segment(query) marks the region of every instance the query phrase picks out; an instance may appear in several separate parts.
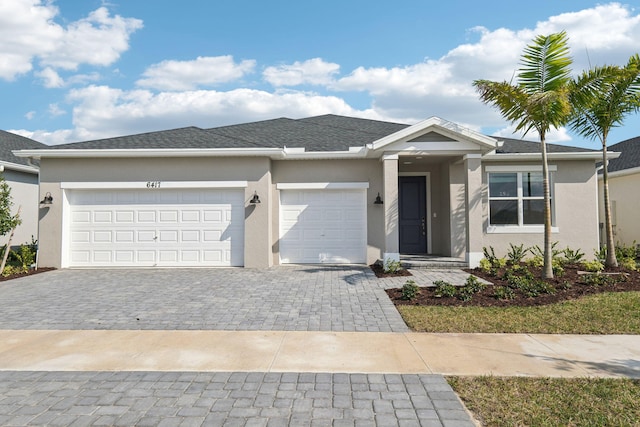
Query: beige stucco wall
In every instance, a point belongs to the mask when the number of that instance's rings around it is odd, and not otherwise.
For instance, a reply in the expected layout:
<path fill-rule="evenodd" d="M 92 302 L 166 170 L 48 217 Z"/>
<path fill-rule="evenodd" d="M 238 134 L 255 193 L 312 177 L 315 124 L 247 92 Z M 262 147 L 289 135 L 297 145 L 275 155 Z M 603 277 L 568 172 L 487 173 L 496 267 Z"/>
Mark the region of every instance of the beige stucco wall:
<path fill-rule="evenodd" d="M 559 227 L 558 232 L 552 234 L 552 241 L 558 241 L 558 249 L 568 247 L 581 250 L 591 259 L 599 244 L 598 228 L 597 181 L 595 165 L 593 161 L 553 161 L 548 164 L 557 166 L 557 171 L 553 173 L 555 226 Z M 487 234 L 488 212 L 487 172 L 483 170 L 483 228 L 485 232 L 482 243 L 486 247 L 493 247 L 498 255 L 505 255 L 509 249 L 509 242 L 516 245 L 523 244 L 528 248 L 534 245 L 543 246 L 543 233 L 533 233 Z M 483 162 L 483 168 L 489 165 L 504 165 L 504 163 L 495 163 Z M 539 167 L 539 162 L 530 164 Z"/>
<path fill-rule="evenodd" d="M 38 231 L 38 213 L 39 209 L 38 188 L 38 174 L 15 171 L 5 167 L 3 174 L 6 181 L 9 185 L 11 189 L 11 195 L 13 203 L 12 214 L 17 213 L 19 207 L 21 207 L 20 217 L 23 222 L 15 230 L 11 245 L 15 246 L 27 243 L 31 243 L 32 236 L 37 239 Z M 9 237 L 9 233 L 4 236 L 0 236 L 0 245 L 7 244 Z"/>
<path fill-rule="evenodd" d="M 248 181 L 248 186 L 245 190 L 246 209 L 245 214 L 245 267 L 265 267 L 271 265 L 271 258 L 269 254 L 269 239 L 271 232 L 269 213 L 272 203 L 267 196 L 271 185 L 270 162 L 269 158 L 200 158 L 158 158 L 136 159 L 109 158 L 93 159 L 43 159 L 41 163 L 41 174 L 40 199 L 47 192 L 51 193 L 54 199 L 52 205 L 41 209 L 41 215 L 39 239 L 40 243 L 39 266 L 61 267 L 62 220 L 63 192 L 60 186 L 60 182 L 116 182 L 177 181 Z M 248 203 L 255 191 L 260 195 L 263 203 L 254 207 Z"/>
<path fill-rule="evenodd" d="M 273 264 L 279 263 L 279 256 L 277 243 L 279 236 L 279 192 L 276 188 L 277 183 L 304 183 L 327 182 L 368 182 L 370 187 L 366 190 L 367 210 L 367 262 L 371 263 L 381 258 L 384 247 L 384 205 L 374 205 L 373 202 L 379 191 L 383 195 L 382 172 L 382 163 L 378 160 L 302 160 L 298 161 L 272 161 L 272 176 L 271 197 L 273 201 L 272 208 L 272 218 Z"/>
<path fill-rule="evenodd" d="M 609 191 L 612 210 L 612 220 L 615 242 L 628 246 L 640 243 L 640 172 L 632 174 L 620 176 L 609 177 Z M 602 179 L 598 181 L 599 194 L 599 222 L 605 223 L 603 190 Z M 605 237 L 603 233 L 602 238 L 604 243 Z"/>

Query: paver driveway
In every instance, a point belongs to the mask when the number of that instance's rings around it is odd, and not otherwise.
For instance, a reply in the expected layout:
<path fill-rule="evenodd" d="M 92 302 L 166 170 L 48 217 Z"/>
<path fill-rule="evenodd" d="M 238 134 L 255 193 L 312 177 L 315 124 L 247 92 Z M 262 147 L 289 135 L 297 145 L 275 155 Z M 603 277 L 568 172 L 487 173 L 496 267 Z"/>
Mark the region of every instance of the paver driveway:
<path fill-rule="evenodd" d="M 149 269 L 127 270 L 59 270 L 31 276 L 0 284 L 0 329 L 99 329 L 222 330 L 340 331 L 405 332 L 409 330 L 384 292 L 384 281 L 379 281 L 367 266 L 294 266 L 265 269 Z"/>

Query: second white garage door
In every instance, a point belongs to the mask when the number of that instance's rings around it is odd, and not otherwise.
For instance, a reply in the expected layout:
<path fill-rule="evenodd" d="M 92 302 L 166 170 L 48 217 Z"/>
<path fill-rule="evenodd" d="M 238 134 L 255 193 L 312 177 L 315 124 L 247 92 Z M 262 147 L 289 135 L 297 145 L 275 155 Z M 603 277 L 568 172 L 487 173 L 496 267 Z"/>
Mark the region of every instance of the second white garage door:
<path fill-rule="evenodd" d="M 68 267 L 96 267 L 193 266 L 242 266 L 244 254 L 244 190 L 228 189 L 156 189 L 152 190 L 73 190 L 66 192 L 69 203 L 67 219 L 68 256 L 67 263 Z"/>
<path fill-rule="evenodd" d="M 316 264 L 321 263 L 366 263 L 366 191 L 362 189 L 337 190 L 327 189 L 280 190 L 280 257 L 282 263 Z"/>

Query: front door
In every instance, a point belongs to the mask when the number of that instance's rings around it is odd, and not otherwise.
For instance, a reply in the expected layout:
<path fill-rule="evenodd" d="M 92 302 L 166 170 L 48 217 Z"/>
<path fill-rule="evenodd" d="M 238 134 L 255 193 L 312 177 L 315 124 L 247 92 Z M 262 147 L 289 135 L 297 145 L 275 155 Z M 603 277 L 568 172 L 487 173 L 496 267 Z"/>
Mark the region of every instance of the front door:
<path fill-rule="evenodd" d="M 426 221 L 426 182 L 424 176 L 400 176 L 399 181 L 399 245 L 400 253 L 427 253 Z"/>

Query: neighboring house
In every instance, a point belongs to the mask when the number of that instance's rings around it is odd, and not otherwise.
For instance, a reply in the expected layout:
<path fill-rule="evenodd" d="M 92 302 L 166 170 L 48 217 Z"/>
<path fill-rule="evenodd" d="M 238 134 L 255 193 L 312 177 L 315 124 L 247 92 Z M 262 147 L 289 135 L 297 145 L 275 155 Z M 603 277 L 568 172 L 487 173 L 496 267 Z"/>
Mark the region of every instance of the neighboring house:
<path fill-rule="evenodd" d="M 629 246 L 633 244 L 640 244 L 640 137 L 635 137 L 610 146 L 607 151 L 620 153 L 619 157 L 609 160 L 608 175 L 613 229 L 615 242 Z M 602 178 L 602 171 L 599 175 L 599 197 L 601 232 L 601 241 L 605 243 L 604 228 L 605 217 Z"/>
<path fill-rule="evenodd" d="M 538 143 L 492 138 L 436 117 L 411 125 L 329 115 L 296 120 L 284 118 L 208 129 L 192 127 L 21 151 L 18 156 L 40 160 L 40 199 L 50 193 L 53 202 L 40 221 L 40 265 L 53 267 L 142 266 L 241 266 L 259 268 L 288 263 L 371 263 L 379 259 L 398 259 L 401 253 L 424 253 L 463 258 L 472 266 L 479 264 L 484 246 L 493 246 L 497 253 L 506 254 L 510 243 L 543 244 L 541 168 Z M 549 144 L 553 205 L 553 240 L 591 254 L 598 245 L 597 178 L 595 164 L 601 154 L 595 151 Z"/>
<path fill-rule="evenodd" d="M 25 243 L 31 243 L 32 237 L 37 239 L 38 231 L 38 215 L 39 211 L 38 186 L 38 167 L 32 164 L 25 158 L 17 157 L 13 154 L 13 150 L 46 148 L 47 146 L 33 140 L 8 132 L 0 130 L 0 167 L 3 171 L 4 178 L 11 188 L 11 194 L 14 205 L 12 214 L 15 214 L 20 206 L 22 224 L 16 228 L 12 242 L 12 247 Z M 10 235 L 0 236 L 0 245 L 5 245 Z"/>

